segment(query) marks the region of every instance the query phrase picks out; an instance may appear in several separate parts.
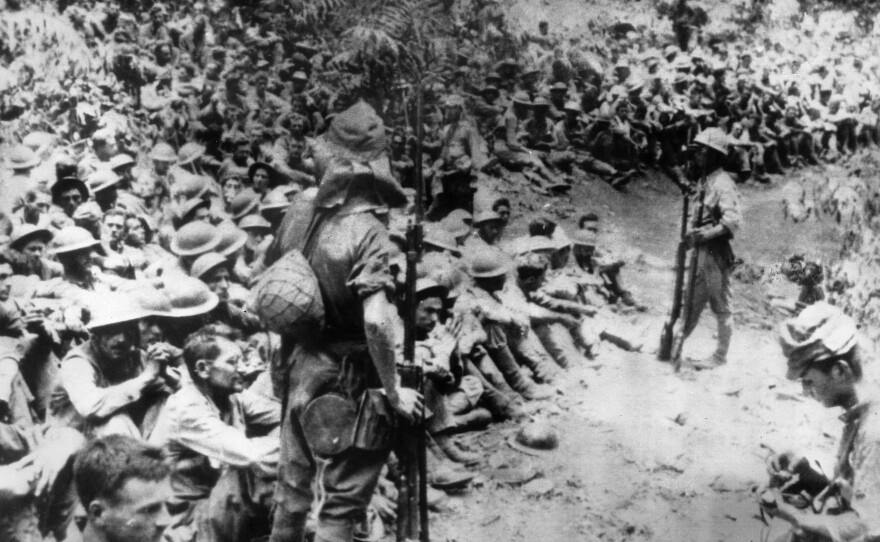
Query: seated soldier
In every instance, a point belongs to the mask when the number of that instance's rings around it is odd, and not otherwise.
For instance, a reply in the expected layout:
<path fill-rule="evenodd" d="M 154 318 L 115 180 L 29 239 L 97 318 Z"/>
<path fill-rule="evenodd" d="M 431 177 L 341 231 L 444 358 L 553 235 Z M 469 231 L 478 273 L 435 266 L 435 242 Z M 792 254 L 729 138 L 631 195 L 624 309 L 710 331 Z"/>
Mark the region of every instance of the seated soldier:
<path fill-rule="evenodd" d="M 89 442 L 78 454 L 74 464 L 74 478 L 80 501 L 87 514 L 87 521 L 82 535 L 84 540 L 91 542 L 159 542 L 170 520 L 166 505 L 171 493 L 169 485 L 169 471 L 161 450 L 134 438 L 120 435 L 112 435 Z"/>
<path fill-rule="evenodd" d="M 875 540 L 880 534 L 880 459 L 877 454 L 880 444 L 880 419 L 875 408 L 876 398 L 863 387 L 863 354 L 855 322 L 836 307 L 820 302 L 806 308 L 797 316 L 786 321 L 780 330 L 783 353 L 787 359 L 787 379 L 800 381 L 805 395 L 813 398 L 827 408 L 842 408 L 845 412 L 840 418 L 844 424 L 837 464 L 831 478 L 814 468 L 806 458 L 790 451 L 771 457 L 768 464 L 771 488 L 762 495 L 761 505 L 764 512 L 791 524 L 791 531 L 779 539 L 789 542 L 824 541 L 860 541 Z"/>
<path fill-rule="evenodd" d="M 611 302 L 621 301 L 624 305 L 634 307 L 643 312 L 646 308 L 637 302 L 630 291 L 623 287 L 620 271 L 625 264 L 623 260 L 594 246 L 589 266 L 584 269 L 601 277 L 611 298 Z M 590 212 L 579 219 L 579 228 L 588 230 L 597 237 L 600 229 L 598 216 Z"/>
<path fill-rule="evenodd" d="M 183 357 L 190 377 L 169 400 L 149 441 L 167 450 L 172 469 L 172 496 L 168 504 L 174 518 L 164 538 L 169 541 L 236 540 L 268 534 L 271 525 L 269 508 L 277 465 L 279 445 L 280 403 L 245 389 L 240 370 L 244 356 L 238 345 L 209 327 L 201 330 L 189 338 L 183 349 Z"/>
<path fill-rule="evenodd" d="M 449 319 L 445 325 L 440 321 L 444 318 L 446 291 L 444 287 L 430 279 L 422 278 L 417 281 L 416 290 L 417 303 L 415 324 L 416 338 L 416 356 L 420 359 L 427 378 L 424 394 L 427 408 L 431 415 L 428 419 L 427 430 L 446 455 L 454 461 L 465 463 L 476 463 L 479 459 L 478 455 L 463 449 L 450 437 L 453 433 L 483 428 L 491 422 L 492 414 L 485 408 L 478 406 L 483 394 L 482 382 L 472 376 L 462 376 L 462 354 L 459 350 L 459 341 L 464 330 L 462 320 L 458 318 Z"/>
<path fill-rule="evenodd" d="M 528 400 L 548 398 L 554 392 L 549 387 L 537 384 L 522 371 L 512 350 L 511 338 L 516 340 L 525 336 L 531 331 L 527 315 L 511 311 L 501 303 L 500 292 L 504 289 L 509 266 L 501 252 L 487 251 L 473 256 L 470 264 L 469 272 L 473 280 L 473 285 L 463 291 L 456 301 L 455 308 L 456 312 L 473 313 L 479 317 L 488 337 L 485 347 L 489 355 L 510 386 Z"/>
<path fill-rule="evenodd" d="M 50 406 L 50 418 L 56 424 L 75 428 L 89 435 L 123 434 L 137 437 L 148 436 L 154 425 L 160 409 L 170 391 L 165 382 L 165 367 L 172 357 L 164 344 L 151 345 L 144 353 L 140 349 L 138 322 L 145 314 L 132 298 L 118 293 L 104 296 L 96 296 L 91 305 L 91 319 L 88 324 L 91 339 L 70 351 L 61 363 L 59 381 L 52 394 Z"/>
<path fill-rule="evenodd" d="M 564 368 L 574 366 L 583 362 L 585 358 L 577 346 L 570 330 L 577 332 L 581 319 L 584 315 L 591 316 L 595 314 L 595 309 L 586 305 L 572 302 L 562 306 L 562 302 L 546 303 L 547 296 L 541 291 L 549 265 L 547 259 L 536 251 L 526 251 L 517 257 L 517 283 L 530 301 L 530 315 L 533 328 L 544 346 L 558 364 Z"/>

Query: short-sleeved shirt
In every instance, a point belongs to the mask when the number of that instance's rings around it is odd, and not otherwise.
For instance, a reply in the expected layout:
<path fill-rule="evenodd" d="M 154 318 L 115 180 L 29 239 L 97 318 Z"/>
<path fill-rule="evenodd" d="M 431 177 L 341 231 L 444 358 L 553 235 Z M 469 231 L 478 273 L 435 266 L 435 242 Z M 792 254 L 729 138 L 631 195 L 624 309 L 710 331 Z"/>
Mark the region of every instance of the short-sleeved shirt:
<path fill-rule="evenodd" d="M 143 383 L 135 379 L 143 370 L 139 355 L 133 355 L 121 363 L 115 375 L 106 374 L 99 364 L 91 342 L 87 342 L 70 351 L 60 364 L 60 381 L 53 392 L 50 401 L 50 417 L 55 425 L 71 427 L 78 430 L 86 430 L 89 426 L 99 424 L 111 416 L 140 402 L 143 396 Z"/>
<path fill-rule="evenodd" d="M 383 290 L 390 294 L 394 289 L 394 280 L 389 264 L 391 243 L 386 227 L 370 211 L 350 212 L 341 211 L 323 221 L 314 234 L 315 238 L 306 256 L 316 274 L 324 302 L 326 323 L 333 335 L 350 336 L 363 336 L 363 318 L 362 301 L 375 293 Z"/>
<path fill-rule="evenodd" d="M 720 169 L 707 176 L 704 200 L 704 224 L 709 218 L 713 224 L 720 224 L 725 226 L 734 236 L 742 221 L 740 197 L 733 180 L 728 173 Z"/>

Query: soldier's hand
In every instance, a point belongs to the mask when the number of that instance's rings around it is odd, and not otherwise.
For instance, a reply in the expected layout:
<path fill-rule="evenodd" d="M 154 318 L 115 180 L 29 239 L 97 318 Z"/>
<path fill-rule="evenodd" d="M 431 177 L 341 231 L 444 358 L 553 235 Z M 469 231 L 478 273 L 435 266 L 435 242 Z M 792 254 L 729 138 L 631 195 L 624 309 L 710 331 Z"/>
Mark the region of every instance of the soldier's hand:
<path fill-rule="evenodd" d="M 414 389 L 406 388 L 398 388 L 396 396 L 389 396 L 389 400 L 393 409 L 402 417 L 410 423 L 421 417 L 424 407 L 423 396 Z"/>
<path fill-rule="evenodd" d="M 770 484 L 775 487 L 779 487 L 790 481 L 797 471 L 802 470 L 806 467 L 808 468 L 807 458 L 790 451 L 782 453 L 775 454 L 768 459 L 767 464 L 767 470 L 770 477 Z"/>

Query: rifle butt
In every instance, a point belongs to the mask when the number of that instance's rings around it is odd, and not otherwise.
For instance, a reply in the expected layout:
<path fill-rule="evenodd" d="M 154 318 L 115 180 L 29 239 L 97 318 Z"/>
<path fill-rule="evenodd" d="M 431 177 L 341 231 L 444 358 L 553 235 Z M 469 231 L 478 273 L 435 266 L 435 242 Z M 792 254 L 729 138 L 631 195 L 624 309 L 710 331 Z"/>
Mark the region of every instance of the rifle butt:
<path fill-rule="evenodd" d="M 673 330 L 674 324 L 670 321 L 665 323 L 661 335 L 658 349 L 657 358 L 660 361 L 669 362 L 672 358 L 673 336 Z"/>

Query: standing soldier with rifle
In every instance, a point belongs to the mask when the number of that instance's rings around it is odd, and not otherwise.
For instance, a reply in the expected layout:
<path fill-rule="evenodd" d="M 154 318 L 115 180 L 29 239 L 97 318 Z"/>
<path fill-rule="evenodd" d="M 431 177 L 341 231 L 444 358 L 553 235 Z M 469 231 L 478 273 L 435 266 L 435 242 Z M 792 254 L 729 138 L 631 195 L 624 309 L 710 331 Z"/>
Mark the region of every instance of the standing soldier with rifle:
<path fill-rule="evenodd" d="M 733 179 L 723 168 L 728 156 L 729 138 L 721 129 L 712 127 L 704 130 L 695 137 L 696 152 L 693 158 L 696 172 L 703 180 L 698 190 L 700 205 L 683 240 L 692 249 L 691 274 L 686 285 L 683 280 L 676 279 L 677 296 L 682 295 L 679 289 L 683 287 L 682 316 L 678 322 L 667 323 L 658 358 L 672 359 L 678 369 L 683 344 L 693 331 L 707 302 L 716 316 L 718 339 L 716 350 L 710 359 L 695 364 L 695 368 L 711 368 L 726 363 L 732 334 L 730 273 L 734 262 L 734 255 L 730 243 L 741 222 L 740 198 Z M 673 340 L 668 342 L 668 329 L 675 329 Z M 683 272 L 681 255 L 679 261 L 679 274 Z"/>
<path fill-rule="evenodd" d="M 300 250 L 314 271 L 324 306 L 324 325 L 320 332 L 297 335 L 286 343 L 289 356 L 275 517 L 271 541 L 276 542 L 302 542 L 305 532 L 306 519 L 314 499 L 313 488 L 317 473 L 322 494 L 316 529 L 315 542 L 350 542 L 356 524 L 362 521 L 390 451 L 397 415 L 408 421 L 420 419 L 423 407 L 421 394 L 399 385 L 396 362 L 392 296 L 396 285 L 389 264 L 390 235 L 378 215 L 406 203 L 406 194 L 390 174 L 384 124 L 371 107 L 362 101 L 335 117 L 327 132 L 315 141 L 316 170 L 321 185 L 312 201 L 301 198 L 293 201 L 266 258 L 267 266 L 291 251 Z M 315 457 L 323 460 L 319 471 Z"/>

